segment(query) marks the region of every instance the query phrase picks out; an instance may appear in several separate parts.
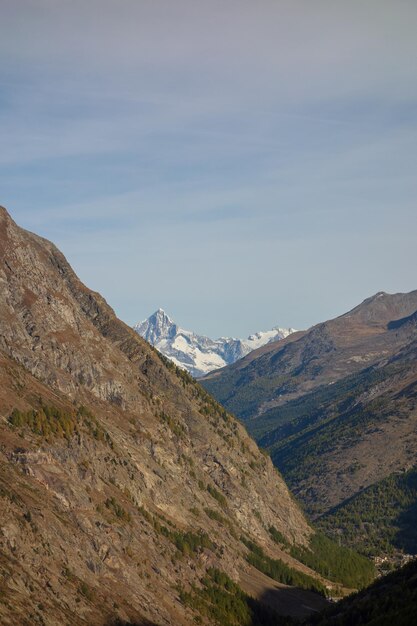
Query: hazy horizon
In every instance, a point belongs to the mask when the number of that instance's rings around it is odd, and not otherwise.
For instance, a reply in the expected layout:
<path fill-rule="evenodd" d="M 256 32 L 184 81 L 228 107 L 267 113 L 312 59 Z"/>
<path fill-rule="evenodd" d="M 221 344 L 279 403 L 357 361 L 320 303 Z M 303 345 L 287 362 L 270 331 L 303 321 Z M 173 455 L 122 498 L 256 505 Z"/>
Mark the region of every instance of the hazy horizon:
<path fill-rule="evenodd" d="M 4 0 L 0 9 L 0 126 L 3 144 L 0 159 L 1 204 L 7 208 L 18 224 L 55 242 L 85 283 L 101 293 L 124 321 L 132 325 L 162 307 L 180 326 L 211 337 L 247 335 L 277 326 L 301 329 L 344 313 L 378 291 L 405 292 L 415 289 L 417 213 L 417 76 L 416 3 L 407 0 L 358 3 L 325 0 L 245 1 L 201 3 L 189 0 L 167 1 L 72 0 Z"/>

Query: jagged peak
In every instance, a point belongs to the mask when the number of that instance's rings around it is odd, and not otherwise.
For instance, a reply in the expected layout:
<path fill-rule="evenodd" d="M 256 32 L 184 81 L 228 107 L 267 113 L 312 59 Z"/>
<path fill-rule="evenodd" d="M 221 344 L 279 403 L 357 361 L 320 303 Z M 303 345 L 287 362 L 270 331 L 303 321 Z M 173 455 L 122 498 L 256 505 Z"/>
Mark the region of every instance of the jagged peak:
<path fill-rule="evenodd" d="M 134 325 L 135 330 L 145 326 L 148 327 L 159 325 L 169 326 L 175 324 L 174 320 L 166 313 L 164 309 L 159 308 L 147 318 L 141 321 Z"/>
<path fill-rule="evenodd" d="M 171 321 L 173 321 L 163 308 L 159 308 L 147 319 L 156 318 L 162 318 L 167 319 Z"/>

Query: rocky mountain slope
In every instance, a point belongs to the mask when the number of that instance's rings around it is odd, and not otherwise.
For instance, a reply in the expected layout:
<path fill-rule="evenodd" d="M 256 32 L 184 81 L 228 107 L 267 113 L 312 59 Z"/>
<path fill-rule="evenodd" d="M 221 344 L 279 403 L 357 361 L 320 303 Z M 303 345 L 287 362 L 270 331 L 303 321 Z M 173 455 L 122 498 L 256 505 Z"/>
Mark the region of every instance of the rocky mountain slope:
<path fill-rule="evenodd" d="M 368 562 L 348 552 L 342 557 L 349 569 L 338 572 L 333 562 L 312 570 L 310 554 L 321 549 L 313 541 L 316 536 L 269 459 L 263 455 L 241 426 L 186 373 L 164 358 L 117 318 L 102 297 L 83 286 L 55 245 L 18 227 L 4 209 L 0 208 L 0 616 L 1 624 L 87 625 L 124 623 L 165 625 L 208 624 L 267 624 L 265 610 L 301 617 L 327 604 L 317 591 L 341 589 L 326 576 L 347 585 L 365 584 L 374 575 Z M 249 598 L 246 593 L 265 599 L 263 604 Z M 275 615 L 273 624 L 288 623 Z"/>
<path fill-rule="evenodd" d="M 334 319 L 317 325 L 306 331 L 296 332 L 277 344 L 269 344 L 253 352 L 233 365 L 208 375 L 203 382 L 204 386 L 212 391 L 219 400 L 244 419 L 262 415 L 273 408 L 284 404 L 322 386 L 329 385 L 389 357 L 406 344 L 413 333 L 415 322 L 413 315 L 417 310 L 417 290 L 407 294 L 387 294 L 380 292 L 346 314 Z"/>
<path fill-rule="evenodd" d="M 295 332 L 292 328 L 286 329 L 275 327 L 269 331 L 261 331 L 249 336 L 246 340 L 224 337 L 214 340 L 179 327 L 162 309 L 158 310 L 146 320 L 134 326 L 134 330 L 160 351 L 164 355 L 180 367 L 184 368 L 193 376 L 197 378 L 212 371 L 233 363 L 250 352 L 266 344 L 280 340 Z"/>
<path fill-rule="evenodd" d="M 297 333 L 276 345 L 262 348 L 230 367 L 214 373 L 202 381 L 203 385 L 231 410 L 244 420 L 249 430 L 263 446 L 269 450 L 275 463 L 299 498 L 303 500 L 310 512 L 317 516 L 339 507 L 339 531 L 348 531 L 342 522 L 340 507 L 362 491 L 398 472 L 408 471 L 416 464 L 417 432 L 417 290 L 407 294 L 376 294 L 345 315 L 316 326 L 303 333 Z M 376 529 L 379 523 L 375 516 L 374 522 Z"/>

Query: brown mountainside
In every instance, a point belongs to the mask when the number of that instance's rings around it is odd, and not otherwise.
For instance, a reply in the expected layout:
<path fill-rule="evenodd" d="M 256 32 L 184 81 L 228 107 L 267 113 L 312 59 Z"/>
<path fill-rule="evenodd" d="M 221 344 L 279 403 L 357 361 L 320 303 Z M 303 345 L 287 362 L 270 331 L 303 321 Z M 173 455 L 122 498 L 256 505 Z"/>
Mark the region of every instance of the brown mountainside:
<path fill-rule="evenodd" d="M 408 470 L 416 464 L 417 442 L 417 368 L 416 364 L 417 320 L 417 291 L 401 294 L 378 293 L 344 315 L 293 335 L 277 344 L 271 344 L 254 352 L 235 364 L 211 374 L 201 381 L 205 388 L 229 409 L 241 418 L 260 444 L 269 450 L 273 459 L 292 489 L 314 514 L 323 513 L 393 473 Z"/>
<path fill-rule="evenodd" d="M 102 297 L 83 286 L 55 245 L 18 227 L 4 209 L 0 209 L 0 618 L 1 624 L 109 624 L 117 619 L 139 623 L 191 624 L 194 612 L 180 601 L 180 588 L 189 590 L 211 566 L 223 571 L 251 593 L 260 587 L 274 596 L 273 604 L 283 613 L 303 614 L 323 605 L 322 598 L 302 589 L 290 594 L 249 565 L 241 535 L 258 543 L 270 557 L 282 558 L 293 567 L 318 577 L 272 541 L 267 528 L 274 526 L 291 545 L 305 545 L 312 531 L 269 459 L 260 452 L 243 427 L 186 374 L 167 363 L 130 328 L 118 319 Z"/>
<path fill-rule="evenodd" d="M 416 332 L 413 325 L 399 324 L 417 312 L 417 290 L 409 293 L 392 295 L 380 292 L 342 316 L 317 325 L 306 331 L 295 333 L 278 343 L 268 344 L 229 366 L 208 374 L 202 382 L 224 405 L 244 419 L 261 415 L 271 408 L 285 403 L 323 385 L 331 384 L 391 356 L 409 342 Z"/>

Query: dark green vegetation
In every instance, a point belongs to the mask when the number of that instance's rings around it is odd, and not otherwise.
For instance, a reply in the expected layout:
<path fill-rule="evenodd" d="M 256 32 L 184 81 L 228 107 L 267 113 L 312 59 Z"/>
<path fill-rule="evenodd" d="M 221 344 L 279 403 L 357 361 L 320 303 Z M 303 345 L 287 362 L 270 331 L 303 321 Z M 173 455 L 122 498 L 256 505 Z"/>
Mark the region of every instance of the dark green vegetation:
<path fill-rule="evenodd" d="M 204 510 L 207 516 L 211 519 L 217 522 L 222 525 L 229 530 L 230 534 L 236 539 L 238 539 L 238 536 L 236 532 L 234 524 L 227 518 L 226 518 L 217 511 L 209 508 L 205 508 Z"/>
<path fill-rule="evenodd" d="M 138 507 L 139 511 L 146 520 L 153 525 L 154 531 L 170 540 L 181 554 L 186 555 L 196 554 L 205 549 L 214 549 L 214 545 L 207 534 L 202 531 L 195 533 L 191 531 L 178 531 L 173 524 L 164 518 L 161 518 L 164 523 L 154 515 L 150 513 L 142 507 Z"/>
<path fill-rule="evenodd" d="M 64 437 L 68 439 L 73 435 L 76 428 L 77 422 L 76 415 L 70 413 L 54 407 L 42 406 L 39 410 L 32 409 L 28 411 L 24 412 L 17 409 L 13 410 L 9 418 L 9 423 L 16 428 L 23 427 L 27 427 L 34 433 L 46 439 L 54 437 Z"/>
<path fill-rule="evenodd" d="M 379 579 L 369 587 L 358 593 L 349 597 L 318 615 L 310 617 L 305 623 L 309 626 L 390 626 L 414 626 L 417 622 L 417 560 L 399 570 Z"/>
<path fill-rule="evenodd" d="M 161 421 L 166 424 L 171 430 L 176 437 L 180 438 L 184 436 L 185 432 L 184 426 L 179 422 L 171 417 L 162 410 L 160 417 Z"/>
<path fill-rule="evenodd" d="M 106 499 L 105 505 L 115 516 L 121 520 L 129 522 L 131 521 L 131 517 L 130 513 L 125 510 L 116 500 L 114 497 Z"/>
<path fill-rule="evenodd" d="M 257 569 L 271 578 L 286 585 L 290 585 L 309 590 L 314 591 L 322 595 L 326 595 L 326 588 L 318 581 L 310 576 L 292 568 L 281 560 L 268 557 L 264 552 L 263 549 L 254 542 L 242 536 L 241 540 L 249 550 L 247 561 Z"/>
<path fill-rule="evenodd" d="M 193 586 L 192 591 L 187 592 L 180 588 L 179 596 L 182 603 L 199 612 L 202 617 L 208 618 L 220 626 L 289 626 L 296 623 L 290 618 L 279 616 L 276 612 L 245 594 L 238 585 L 231 580 L 226 574 L 211 567 L 201 582 L 201 587 Z M 196 623 L 204 623 L 197 618 Z"/>
<path fill-rule="evenodd" d="M 209 518 L 218 522 L 224 525 L 228 522 L 217 510 L 209 509 L 210 508 L 205 508 L 204 510 L 206 514 Z"/>
<path fill-rule="evenodd" d="M 209 484 L 207 486 L 207 490 L 210 495 L 224 508 L 227 506 L 227 502 L 226 497 L 213 486 Z"/>
<path fill-rule="evenodd" d="M 374 580 L 376 572 L 372 562 L 352 550 L 340 545 L 337 541 L 330 539 L 321 532 L 317 532 L 312 536 L 308 547 L 300 546 L 291 546 L 282 534 L 273 527 L 269 527 L 269 532 L 274 541 L 292 556 L 329 580 L 339 583 L 350 588 L 361 588 L 369 584 Z"/>
<path fill-rule="evenodd" d="M 81 428 L 86 431 L 97 440 L 104 442 L 113 447 L 113 444 L 109 435 L 100 425 L 98 421 L 91 411 L 82 405 L 76 410 L 70 411 L 46 405 L 40 397 L 39 402 L 39 408 L 26 411 L 21 411 L 15 408 L 12 412 L 8 419 L 10 425 L 16 428 L 27 428 L 36 435 L 49 442 L 56 438 L 63 438 L 70 440 L 73 435 L 77 434 Z"/>
<path fill-rule="evenodd" d="M 191 531 L 183 532 L 175 530 L 174 531 L 170 530 L 165 527 L 161 527 L 161 534 L 167 536 L 176 547 L 181 554 L 189 555 L 193 553 L 197 553 L 206 548 L 209 549 L 213 549 L 213 544 L 206 533 L 202 531 L 197 533 Z"/>
<path fill-rule="evenodd" d="M 389 554 L 396 550 L 401 550 L 407 553 L 417 554 L 417 469 L 413 468 L 407 472 L 391 475 L 376 484 L 371 486 L 319 519 L 317 524 L 326 532 L 336 537 L 343 536 L 343 542 L 364 553 L 371 556 L 383 553 Z"/>
<path fill-rule="evenodd" d="M 275 542 L 276 543 L 284 548 L 289 548 L 290 546 L 289 542 L 287 540 L 282 533 L 277 530 L 274 526 L 270 526 L 269 531 L 270 534 L 272 538 Z"/>
<path fill-rule="evenodd" d="M 314 570 L 318 572 L 328 579 L 342 584 L 347 587 L 354 588 L 362 588 L 371 583 L 375 577 L 375 569 L 372 563 L 367 559 L 359 555 L 354 551 L 339 545 L 321 533 L 317 533 L 311 538 L 309 547 L 292 546 L 289 553 L 295 558 Z"/>

